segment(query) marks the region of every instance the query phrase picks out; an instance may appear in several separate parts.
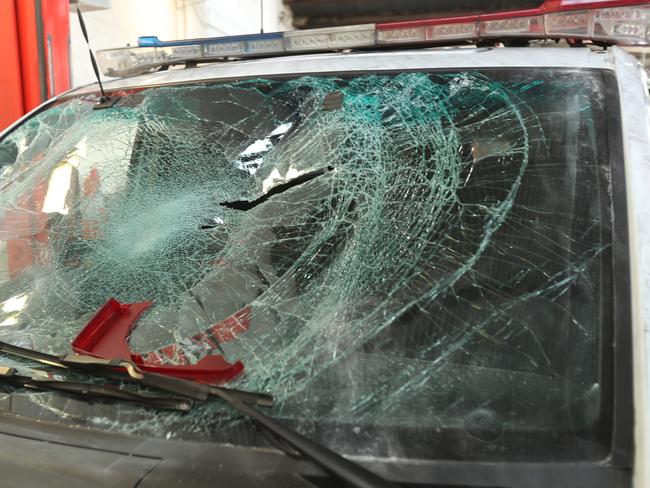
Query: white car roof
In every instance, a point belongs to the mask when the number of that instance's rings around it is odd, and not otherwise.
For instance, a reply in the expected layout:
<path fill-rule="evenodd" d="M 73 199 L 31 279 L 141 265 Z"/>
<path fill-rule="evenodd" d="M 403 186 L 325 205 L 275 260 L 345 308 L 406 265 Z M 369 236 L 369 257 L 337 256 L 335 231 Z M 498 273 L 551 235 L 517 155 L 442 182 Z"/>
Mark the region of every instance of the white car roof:
<path fill-rule="evenodd" d="M 349 52 L 287 56 L 235 61 L 215 62 L 188 69 L 176 69 L 111 80 L 104 83 L 105 90 L 113 90 L 202 81 L 281 75 L 299 75 L 321 73 L 345 73 L 437 69 L 514 67 L 544 67 L 614 69 L 611 51 L 593 51 L 588 48 L 557 48 L 553 47 L 497 48 L 455 47 L 428 49 L 363 52 Z M 76 95 L 97 91 L 97 85 L 93 84 L 70 91 L 66 95 Z"/>

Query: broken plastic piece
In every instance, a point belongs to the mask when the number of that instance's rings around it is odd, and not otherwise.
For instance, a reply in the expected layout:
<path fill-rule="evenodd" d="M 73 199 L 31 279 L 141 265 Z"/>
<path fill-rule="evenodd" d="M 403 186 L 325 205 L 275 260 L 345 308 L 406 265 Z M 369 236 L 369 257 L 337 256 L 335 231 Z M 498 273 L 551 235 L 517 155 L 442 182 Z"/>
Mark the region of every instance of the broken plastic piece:
<path fill-rule="evenodd" d="M 145 356 L 132 352 L 129 348 L 127 340 L 133 329 L 135 323 L 143 312 L 153 304 L 149 301 L 127 304 L 123 304 L 114 299 L 109 299 L 78 335 L 72 343 L 72 347 L 75 352 L 102 358 L 123 359 L 132 361 L 140 368 L 145 371 L 178 377 L 202 383 L 220 383 L 231 380 L 240 374 L 244 367 L 240 360 L 230 364 L 221 355 L 213 355 L 205 356 L 195 364 L 172 365 L 148 362 Z"/>

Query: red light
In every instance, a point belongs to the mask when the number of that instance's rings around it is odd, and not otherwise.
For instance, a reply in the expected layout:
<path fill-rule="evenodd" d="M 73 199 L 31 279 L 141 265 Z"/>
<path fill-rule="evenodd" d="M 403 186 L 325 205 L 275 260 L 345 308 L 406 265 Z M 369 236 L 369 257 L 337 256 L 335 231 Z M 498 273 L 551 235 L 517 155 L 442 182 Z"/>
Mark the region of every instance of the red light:
<path fill-rule="evenodd" d="M 479 39 L 518 37 L 541 38 L 557 38 L 566 37 L 586 39 L 602 39 L 621 44 L 646 45 L 650 44 L 650 3 L 646 0 L 546 0 L 539 8 L 470 16 L 425 19 L 413 21 L 388 23 L 376 25 L 378 43 L 412 43 L 472 40 Z"/>
<path fill-rule="evenodd" d="M 539 9 L 544 13 L 557 12 L 567 10 L 577 10 L 627 6 L 648 3 L 640 0 L 546 0 Z"/>
<path fill-rule="evenodd" d="M 420 27 L 445 24 L 466 23 L 477 21 L 482 21 L 497 20 L 518 17 L 527 17 L 568 10 L 584 10 L 598 8 L 616 7 L 647 4 L 647 0 L 546 0 L 540 7 L 535 9 L 517 10 L 470 16 L 449 17 L 433 18 L 410 21 L 406 21 L 376 24 L 376 30 L 387 30 Z"/>

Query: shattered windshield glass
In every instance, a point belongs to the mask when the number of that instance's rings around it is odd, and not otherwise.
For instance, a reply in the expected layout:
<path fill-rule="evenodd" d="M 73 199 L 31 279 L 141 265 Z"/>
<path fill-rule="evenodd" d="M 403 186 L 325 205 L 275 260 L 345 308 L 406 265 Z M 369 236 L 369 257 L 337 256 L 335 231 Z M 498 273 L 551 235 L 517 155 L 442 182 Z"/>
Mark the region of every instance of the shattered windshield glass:
<path fill-rule="evenodd" d="M 612 322 L 609 169 L 602 75 L 596 71 L 532 69 L 259 79 L 155 88 L 125 92 L 113 108 L 93 111 L 94 97 L 64 101 L 29 120 L 0 142 L 0 340 L 48 352 L 63 353 L 94 313 L 111 297 L 126 303 L 153 301 L 130 337 L 130 348 L 159 363 L 193 363 L 208 354 L 223 354 L 229 362 L 241 360 L 245 372 L 230 383 L 238 388 L 272 393 L 278 401 L 271 414 L 339 452 L 382 456 L 475 459 L 588 459 L 607 456 L 610 431 L 606 338 Z M 140 434 L 250 444 L 259 442 L 227 408 L 215 401 L 186 415 L 156 412 L 126 405 L 93 405 L 47 393 L 6 393 L 0 407 L 23 405 L 36 417 Z"/>

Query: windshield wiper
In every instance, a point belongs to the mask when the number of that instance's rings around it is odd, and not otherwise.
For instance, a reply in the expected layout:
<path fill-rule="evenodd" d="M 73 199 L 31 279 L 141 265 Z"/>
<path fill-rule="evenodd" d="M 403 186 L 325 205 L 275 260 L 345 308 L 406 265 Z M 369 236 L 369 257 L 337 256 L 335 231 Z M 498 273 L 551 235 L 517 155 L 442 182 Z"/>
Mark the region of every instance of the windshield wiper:
<path fill-rule="evenodd" d="M 229 202 L 221 202 L 220 205 L 232 209 L 244 211 L 248 211 L 264 202 L 273 196 L 284 192 L 292 188 L 305 183 L 315 178 L 333 171 L 335 168 L 331 166 L 327 166 L 298 176 L 286 182 L 273 187 L 263 195 L 256 199 L 251 201 L 245 200 L 240 200 Z"/>
<path fill-rule="evenodd" d="M 245 402 L 251 402 L 264 407 L 269 407 L 273 405 L 273 399 L 271 395 L 197 383 L 160 374 L 142 371 L 132 362 L 121 359 L 107 359 L 77 354 L 71 354 L 59 356 L 44 353 L 6 343 L 0 341 L 0 352 L 11 355 L 28 359 L 55 367 L 80 371 L 91 371 L 96 375 L 110 379 L 135 382 L 145 386 L 190 398 L 199 401 L 206 401 L 211 395 L 218 396 L 217 392 L 224 391 Z"/>
<path fill-rule="evenodd" d="M 56 356 L 0 342 L 0 352 L 28 359 L 52 366 L 79 371 L 90 371 L 99 376 L 115 379 L 129 380 L 152 388 L 205 402 L 211 396 L 218 397 L 227 403 L 234 409 L 254 420 L 258 425 L 285 442 L 302 454 L 342 480 L 357 488 L 387 488 L 396 486 L 372 472 L 298 433 L 251 407 L 248 401 L 267 406 L 272 397 L 266 395 L 195 383 L 190 381 L 140 370 L 134 363 L 120 359 L 111 360 L 76 354 Z"/>
<path fill-rule="evenodd" d="M 192 402 L 185 398 L 176 398 L 172 397 L 141 394 L 114 386 L 67 380 L 60 377 L 38 370 L 0 366 L 0 380 L 16 388 L 21 388 L 60 392 L 70 394 L 88 400 L 107 400 L 128 402 L 159 409 L 186 412 L 192 409 Z"/>

